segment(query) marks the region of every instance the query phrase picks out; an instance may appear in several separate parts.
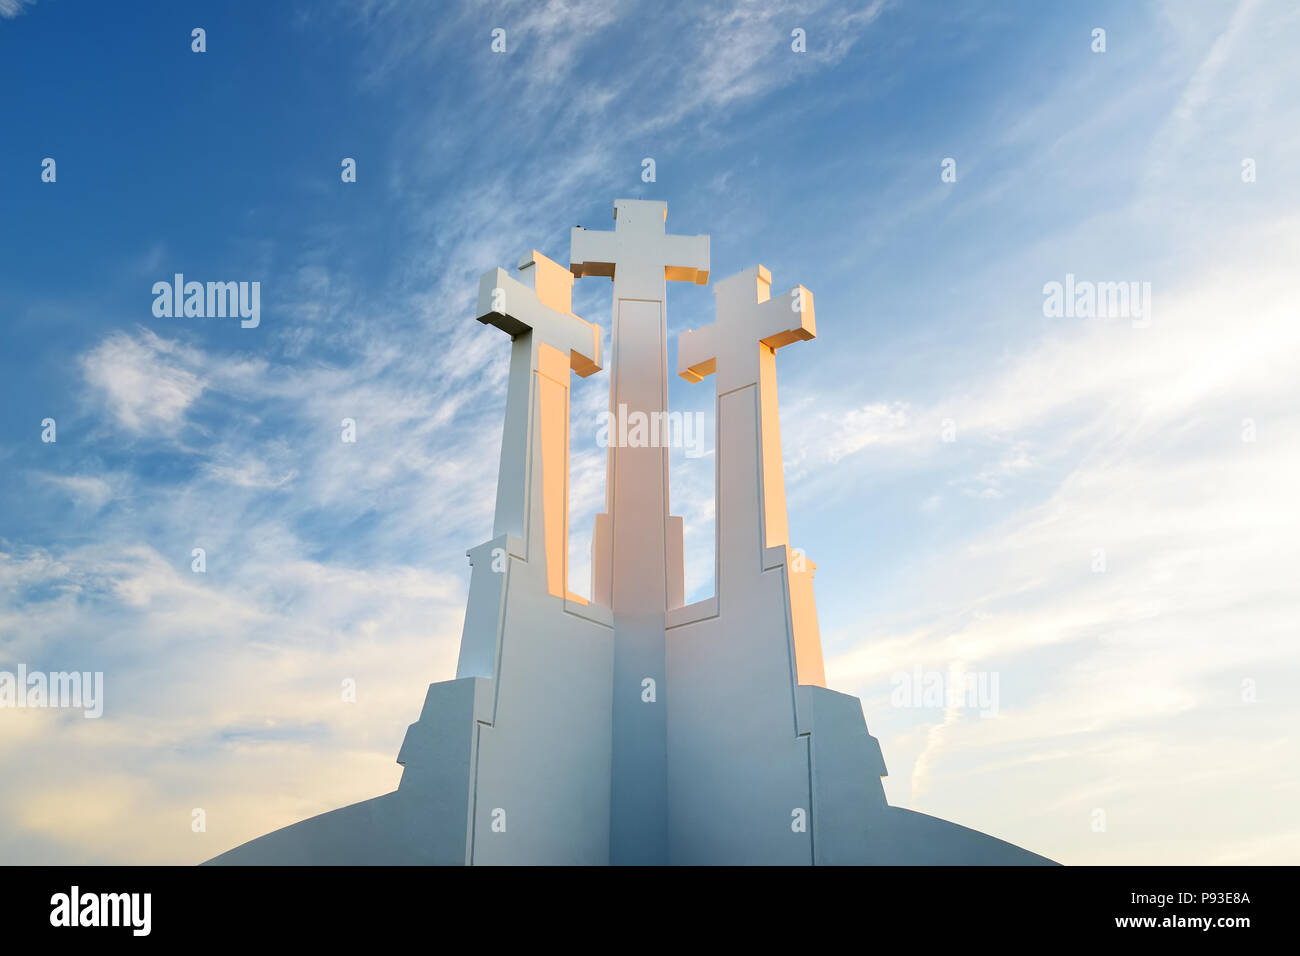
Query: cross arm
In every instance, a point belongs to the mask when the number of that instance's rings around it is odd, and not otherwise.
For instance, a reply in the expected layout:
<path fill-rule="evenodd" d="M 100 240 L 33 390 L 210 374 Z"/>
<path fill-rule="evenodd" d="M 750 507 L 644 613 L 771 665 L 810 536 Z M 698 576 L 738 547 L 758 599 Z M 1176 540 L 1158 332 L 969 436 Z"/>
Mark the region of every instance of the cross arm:
<path fill-rule="evenodd" d="M 716 324 L 695 330 L 688 330 L 679 334 L 677 341 L 677 360 L 679 376 L 694 384 L 716 371 L 716 365 L 718 348 L 715 342 Z"/>
<path fill-rule="evenodd" d="M 709 235 L 665 235 L 665 279 L 672 281 L 688 281 L 698 285 L 704 285 L 708 283 L 710 271 L 710 250 Z"/>
<path fill-rule="evenodd" d="M 677 336 L 678 376 L 695 383 L 716 372 L 719 352 L 730 347 L 755 348 L 760 344 L 774 350 L 795 342 L 814 338 L 816 334 L 812 292 L 800 285 L 777 297 L 745 302 L 744 296 L 766 296 L 770 278 L 767 270 L 760 266 L 719 283 L 719 320 L 700 329 L 686 331 Z"/>
<path fill-rule="evenodd" d="M 796 341 L 810 340 L 816 336 L 815 317 L 812 292 L 801 286 L 797 286 L 784 294 L 759 304 L 757 308 L 756 329 L 760 343 L 776 350 Z"/>
<path fill-rule="evenodd" d="M 618 254 L 618 243 L 614 233 L 601 230 L 588 230 L 576 225 L 571 231 L 570 252 L 570 271 L 575 277 L 600 276 L 612 278 Z"/>
<path fill-rule="evenodd" d="M 584 378 L 600 369 L 600 328 L 566 311 L 561 311 L 546 303 L 563 304 L 554 284 L 554 276 L 546 266 L 536 273 L 536 282 L 542 286 L 541 293 L 508 275 L 505 270 L 498 268 L 484 273 L 480 280 L 476 317 L 482 323 L 495 326 L 514 338 L 531 330 L 537 340 L 569 353 L 571 368 Z M 535 269 L 543 261 L 551 266 L 563 268 L 534 252 L 531 264 Z"/>
<path fill-rule="evenodd" d="M 613 278 L 619 261 L 623 256 L 650 261 L 663 267 L 665 280 L 686 281 L 701 285 L 708 283 L 710 263 L 710 244 L 708 235 L 683 235 L 661 234 L 655 236 L 630 238 L 625 243 L 618 233 L 574 227 L 571 231 L 570 254 L 570 272 L 577 277 L 599 276 Z"/>

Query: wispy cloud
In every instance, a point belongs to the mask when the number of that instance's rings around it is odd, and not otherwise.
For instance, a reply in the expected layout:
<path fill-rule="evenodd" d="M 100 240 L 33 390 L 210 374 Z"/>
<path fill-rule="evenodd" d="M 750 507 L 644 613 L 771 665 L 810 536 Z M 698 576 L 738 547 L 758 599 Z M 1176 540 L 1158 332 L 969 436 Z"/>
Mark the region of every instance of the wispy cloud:
<path fill-rule="evenodd" d="M 976 434 L 1005 435 L 1003 458 L 988 467 L 1009 480 L 1044 467 L 1015 451 L 1031 435 L 1036 457 L 1051 463 L 1047 497 L 1012 508 L 993 524 L 910 575 L 910 583 L 878 604 L 871 640 L 830 633 L 828 642 L 843 649 L 828 660 L 828 678 L 863 693 L 875 731 L 905 738 L 904 725 L 920 731 L 911 779 L 910 798 L 928 801 L 968 765 L 956 756 L 1016 749 L 1024 762 L 1031 754 L 1070 753 L 1081 734 L 1107 748 L 1059 773 L 1076 787 L 1071 811 L 1082 821 L 1091 808 L 1085 780 L 1108 781 L 1129 800 L 1139 785 L 1104 760 L 1168 733 L 1166 721 L 1224 709 L 1237 711 L 1229 721 L 1268 741 L 1281 733 L 1277 676 L 1295 669 L 1290 620 L 1295 611 L 1292 569 L 1300 559 L 1296 535 L 1278 533 L 1300 474 L 1294 423 L 1300 414 L 1289 357 L 1300 354 L 1300 334 L 1286 304 L 1297 223 L 1289 218 L 1256 236 L 1269 254 L 1234 258 L 1223 248 L 1219 269 L 1168 292 L 1161 322 L 1145 330 L 1089 328 L 1071 343 L 1069 365 L 1055 359 L 1060 343 L 1047 342 L 949 407 L 977 409 Z M 969 668 L 998 671 L 1010 701 L 999 720 L 964 719 L 956 712 L 919 725 L 887 706 L 888 675 L 920 664 L 942 668 L 955 659 Z M 1243 694 L 1243 681 L 1266 689 L 1273 706 L 1250 704 Z M 951 796 L 940 796 L 931 809 L 951 808 Z M 970 480 L 975 488 L 990 477 L 983 470 Z"/>
<path fill-rule="evenodd" d="M 147 331 L 136 339 L 120 333 L 111 336 L 81 360 L 87 381 L 110 410 L 119 426 L 132 433 L 141 433 L 153 430 L 172 435 L 183 425 L 185 412 L 203 391 L 203 381 L 174 360 L 177 351 L 169 341 Z"/>
<path fill-rule="evenodd" d="M 36 0 L 0 0 L 0 18 L 11 19 L 17 16 L 23 12 L 25 8 L 33 6 Z"/>

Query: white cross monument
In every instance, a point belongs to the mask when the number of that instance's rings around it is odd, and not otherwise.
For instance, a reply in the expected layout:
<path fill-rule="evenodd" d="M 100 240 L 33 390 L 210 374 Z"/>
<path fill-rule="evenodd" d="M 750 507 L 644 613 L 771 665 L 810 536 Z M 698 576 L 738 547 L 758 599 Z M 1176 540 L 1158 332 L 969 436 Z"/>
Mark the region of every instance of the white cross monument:
<path fill-rule="evenodd" d="M 812 294 L 800 286 L 772 299 L 768 269 L 758 265 L 715 284 L 717 320 L 678 337 L 678 374 L 694 383 L 712 375 L 716 391 L 716 594 L 683 607 L 682 519 L 670 516 L 667 445 L 608 449 L 605 511 L 594 524 L 592 601 L 575 596 L 568 585 L 569 376 L 599 371 L 599 329 L 570 311 L 574 277 L 612 277 L 610 415 L 667 412 L 666 281 L 709 281 L 709 238 L 667 234 L 664 202 L 617 200 L 612 233 L 573 229 L 569 270 L 533 251 L 521 259 L 522 283 L 498 268 L 482 276 L 477 317 L 512 337 L 494 537 L 468 552 L 473 567 L 456 679 L 430 685 L 419 720 L 410 726 L 397 760 L 405 768 L 398 790 L 270 832 L 209 861 L 235 864 L 374 863 L 523 864 L 1043 864 L 1051 861 L 985 834 L 888 804 L 880 781 L 886 767 L 856 698 L 826 689 L 812 582 L 815 565 L 789 546 L 776 385 L 776 350 L 816 336 Z"/>

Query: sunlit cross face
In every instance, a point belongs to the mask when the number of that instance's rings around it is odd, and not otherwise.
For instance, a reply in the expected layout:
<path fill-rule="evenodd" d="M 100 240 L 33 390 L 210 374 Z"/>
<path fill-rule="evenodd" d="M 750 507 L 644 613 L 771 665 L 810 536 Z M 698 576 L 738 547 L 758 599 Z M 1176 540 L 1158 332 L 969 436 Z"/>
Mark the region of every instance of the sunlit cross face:
<path fill-rule="evenodd" d="M 800 285 L 775 299 L 770 298 L 771 275 L 765 267 L 758 265 L 715 283 L 716 322 L 702 328 L 685 332 L 678 338 L 678 372 L 687 381 L 700 381 L 704 376 L 716 373 L 718 394 L 760 381 L 760 366 L 765 351 L 770 352 L 789 344 L 816 337 L 812 294 Z"/>

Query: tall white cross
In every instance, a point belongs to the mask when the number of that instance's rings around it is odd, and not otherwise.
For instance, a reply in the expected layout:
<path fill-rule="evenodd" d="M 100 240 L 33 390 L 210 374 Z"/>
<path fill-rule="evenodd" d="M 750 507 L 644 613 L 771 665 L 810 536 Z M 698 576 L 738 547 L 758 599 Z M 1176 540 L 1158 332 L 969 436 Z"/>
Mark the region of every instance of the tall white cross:
<path fill-rule="evenodd" d="M 666 234 L 667 207 L 664 202 L 624 199 L 615 201 L 615 230 L 611 232 L 574 228 L 571 232 L 570 268 L 575 276 L 602 276 L 613 278 L 610 415 L 614 422 L 637 413 L 655 417 L 667 413 L 667 358 L 666 281 L 671 280 L 707 284 L 709 272 L 709 237 Z M 593 546 L 593 600 L 618 612 L 654 614 L 682 603 L 681 521 L 669 516 L 668 453 L 667 447 L 620 447 L 612 442 L 607 455 L 606 512 L 597 517 Z"/>
<path fill-rule="evenodd" d="M 723 415 L 722 397 L 748 386 L 756 386 L 755 419 L 731 422 L 744 441 L 755 441 L 762 493 L 756 518 L 761 548 L 789 544 L 780 438 L 775 361 L 775 350 L 797 341 L 812 339 L 816 333 L 812 292 L 799 285 L 775 299 L 770 296 L 771 274 L 760 264 L 715 283 L 716 322 L 706 327 L 681 333 L 678 339 L 678 375 L 696 383 L 709 374 L 717 374 L 718 414 Z M 726 516 L 746 521 L 732 504 Z M 718 482 L 719 497 L 728 488 L 720 472 Z M 722 436 L 724 423 L 719 419 L 715 431 Z"/>
<path fill-rule="evenodd" d="M 513 341 L 497 499 L 494 535 L 513 534 L 524 539 L 529 562 L 544 562 L 549 594 L 567 598 L 569 418 L 569 370 L 585 378 L 600 369 L 600 329 L 571 313 L 572 273 L 533 249 L 520 260 L 519 268 L 533 283 L 531 288 L 498 268 L 485 273 L 480 280 L 477 320 L 501 329 L 511 336 Z"/>
<path fill-rule="evenodd" d="M 612 608 L 614 633 L 613 729 L 610 850 L 612 863 L 667 863 L 667 696 L 665 634 L 666 610 L 683 604 L 682 522 L 669 514 L 668 447 L 620 447 L 612 440 L 607 458 L 606 513 L 597 516 L 593 537 L 593 602 Z M 666 281 L 708 282 L 709 237 L 666 234 L 666 203 L 640 200 L 616 200 L 614 232 L 572 229 L 570 267 L 574 275 L 613 278 L 610 414 L 615 421 L 631 415 L 664 416 L 667 411 L 667 362 Z M 616 439 L 621 429 L 610 428 L 611 439 Z"/>
<path fill-rule="evenodd" d="M 720 614 L 734 613 L 733 604 L 751 599 L 756 578 L 780 568 L 787 585 L 797 683 L 825 686 L 825 677 L 812 588 L 813 564 L 800 555 L 797 562 L 788 544 L 788 524 L 780 438 L 775 361 L 775 350 L 794 342 L 812 339 L 816 333 L 812 293 L 799 285 L 777 298 L 770 298 L 771 273 L 760 264 L 714 284 L 717 320 L 711 325 L 682 333 L 678 339 L 678 374 L 694 383 L 711 374 L 716 375 L 717 509 L 716 583 Z"/>
<path fill-rule="evenodd" d="M 789 545 L 774 353 L 782 346 L 816 337 L 813 295 L 801 285 L 774 299 L 770 295 L 771 273 L 760 264 L 715 284 L 717 320 L 711 325 L 682 333 L 678 339 L 678 374 L 694 383 L 711 374 L 716 375 L 717 497 L 716 587 L 720 610 L 752 593 L 751 576 L 783 567 L 789 593 L 793 645 L 798 683 L 824 685 L 824 673 L 811 584 L 813 565 L 801 557 L 796 563 Z"/>

